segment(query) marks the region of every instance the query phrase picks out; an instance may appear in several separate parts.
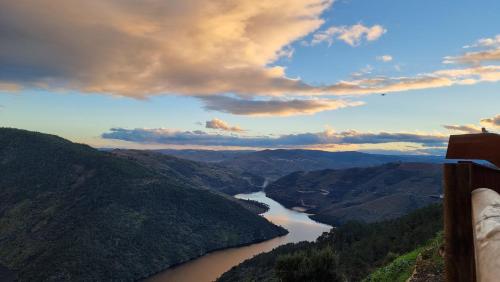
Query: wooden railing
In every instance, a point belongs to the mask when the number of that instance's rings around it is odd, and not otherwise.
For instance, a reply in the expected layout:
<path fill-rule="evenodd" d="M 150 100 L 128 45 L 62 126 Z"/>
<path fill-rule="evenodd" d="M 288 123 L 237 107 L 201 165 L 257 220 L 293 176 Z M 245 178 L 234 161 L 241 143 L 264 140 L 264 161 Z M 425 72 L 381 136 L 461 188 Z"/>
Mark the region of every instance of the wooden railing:
<path fill-rule="evenodd" d="M 476 281 L 476 274 L 472 216 L 472 204 L 471 195 L 472 191 L 478 188 L 488 188 L 500 193 L 500 170 L 493 167 L 481 165 L 471 161 L 461 161 L 444 165 L 444 224 L 445 246 L 445 263 L 446 281 L 453 282 L 463 282 Z M 500 168 L 500 135 L 485 133 L 481 134 L 455 135 L 450 137 L 447 154 L 447 158 L 454 159 L 486 160 Z"/>

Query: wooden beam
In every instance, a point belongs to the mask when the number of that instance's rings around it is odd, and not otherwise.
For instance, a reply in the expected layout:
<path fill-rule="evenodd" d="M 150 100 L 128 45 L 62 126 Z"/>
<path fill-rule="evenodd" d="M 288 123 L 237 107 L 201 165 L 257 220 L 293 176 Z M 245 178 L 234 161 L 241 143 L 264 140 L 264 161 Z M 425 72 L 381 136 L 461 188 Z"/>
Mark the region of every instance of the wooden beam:
<path fill-rule="evenodd" d="M 446 157 L 448 159 L 460 159 L 483 160 L 489 161 L 498 167 L 500 167 L 500 135 L 491 133 L 482 133 L 478 134 L 451 135 L 449 141 Z"/>

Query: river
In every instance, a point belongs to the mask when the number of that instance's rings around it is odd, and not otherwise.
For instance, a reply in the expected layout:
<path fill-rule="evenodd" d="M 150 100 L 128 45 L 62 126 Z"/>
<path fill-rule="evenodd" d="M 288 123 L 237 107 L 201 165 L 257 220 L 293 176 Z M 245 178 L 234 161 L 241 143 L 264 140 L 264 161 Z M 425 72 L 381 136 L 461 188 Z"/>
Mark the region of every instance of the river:
<path fill-rule="evenodd" d="M 191 261 L 166 270 L 148 279 L 148 281 L 163 282 L 210 282 L 216 279 L 234 266 L 260 253 L 269 251 L 281 245 L 292 242 L 307 241 L 313 241 L 324 232 L 329 231 L 331 226 L 319 223 L 310 219 L 306 213 L 301 212 L 285 208 L 277 202 L 267 197 L 264 192 L 257 192 L 248 194 L 237 194 L 235 198 L 255 200 L 269 205 L 269 210 L 262 215 L 270 221 L 285 228 L 290 232 L 287 235 L 247 246 L 231 248 L 213 252 Z"/>

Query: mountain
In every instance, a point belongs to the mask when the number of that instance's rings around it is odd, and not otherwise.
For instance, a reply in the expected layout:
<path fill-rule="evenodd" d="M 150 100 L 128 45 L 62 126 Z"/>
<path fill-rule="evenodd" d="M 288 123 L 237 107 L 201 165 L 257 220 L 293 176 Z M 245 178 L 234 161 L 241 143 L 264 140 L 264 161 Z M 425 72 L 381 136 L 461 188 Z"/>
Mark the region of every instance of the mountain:
<path fill-rule="evenodd" d="M 442 271 L 442 258 L 436 256 L 442 243 L 441 235 L 442 227 L 442 205 L 431 205 L 412 212 L 400 218 L 376 223 L 350 222 L 333 229 L 319 237 L 315 242 L 306 242 L 292 243 L 278 247 L 270 252 L 260 254 L 241 263 L 222 275 L 216 282 L 248 281 L 271 282 L 295 282 L 310 281 L 319 282 L 352 281 L 406 281 L 392 278 L 411 274 L 416 269 L 430 278 L 435 272 L 435 279 Z M 396 263 L 400 263 L 397 271 L 402 275 L 382 275 L 381 268 L 385 266 L 393 270 Z M 433 257 L 420 259 L 416 258 L 412 260 L 410 256 L 416 253 Z M 429 271 L 429 263 L 435 263 L 438 269 Z M 443 281 L 437 279 L 433 280 L 410 280 L 413 281 Z M 401 265 L 401 261 L 406 259 L 407 265 Z M 377 276 L 385 279 L 376 280 Z"/>
<path fill-rule="evenodd" d="M 112 153 L 117 156 L 133 160 L 148 168 L 168 176 L 180 178 L 187 178 L 196 186 L 202 188 L 210 189 L 232 195 L 260 191 L 264 183 L 264 178 L 249 173 L 226 167 L 213 163 L 204 163 L 181 159 L 175 157 L 152 151 L 128 150 L 113 150 Z"/>
<path fill-rule="evenodd" d="M 372 154 L 357 152 L 330 152 L 315 150 L 288 150 L 280 149 L 278 150 L 266 150 L 241 154 L 229 159 L 219 162 L 223 165 L 265 177 L 271 180 L 275 180 L 286 175 L 296 171 L 309 171 L 325 169 L 337 169 L 374 166 L 392 162 L 420 162 L 441 163 L 444 158 L 436 156 L 406 156 Z"/>
<path fill-rule="evenodd" d="M 307 172 L 296 172 L 279 179 L 266 188 L 266 195 L 287 207 L 300 207 L 314 214 L 314 219 L 334 225 L 351 220 L 358 220 L 370 222 L 399 217 L 413 210 L 431 203 L 440 202 L 442 174 L 442 165 L 425 163 L 390 163 L 373 167 L 332 170 L 331 169 Z"/>
<path fill-rule="evenodd" d="M 135 161 L 97 150 L 85 145 L 76 144 L 56 136 L 8 128 L 0 128 L 0 267 L 0 273 L 15 273 L 20 281 L 107 281 L 111 280 L 128 281 L 142 278 L 174 265 L 194 258 L 214 250 L 260 241 L 285 234 L 285 230 L 244 208 L 237 202 L 228 200 L 217 192 L 199 188 L 186 177 L 178 178 L 175 173 L 161 173 Z"/>

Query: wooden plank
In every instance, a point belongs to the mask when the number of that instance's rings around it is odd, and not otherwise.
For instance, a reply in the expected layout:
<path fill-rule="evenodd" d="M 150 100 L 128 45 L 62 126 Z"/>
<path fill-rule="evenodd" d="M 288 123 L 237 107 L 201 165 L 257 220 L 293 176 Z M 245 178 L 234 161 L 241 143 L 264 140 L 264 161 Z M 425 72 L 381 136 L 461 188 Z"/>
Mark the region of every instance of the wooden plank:
<path fill-rule="evenodd" d="M 445 272 L 446 281 L 455 282 L 465 282 L 476 281 L 475 276 L 475 269 L 473 241 L 471 195 L 472 188 L 470 179 L 472 167 L 472 163 L 461 163 L 457 164 L 444 164 L 444 209 L 445 253 Z"/>
<path fill-rule="evenodd" d="M 492 163 L 498 167 L 500 167 L 500 135 L 491 133 L 482 133 L 480 134 L 475 134 L 453 135 L 450 136 L 446 158 L 449 159 L 459 159 L 486 160 Z"/>

